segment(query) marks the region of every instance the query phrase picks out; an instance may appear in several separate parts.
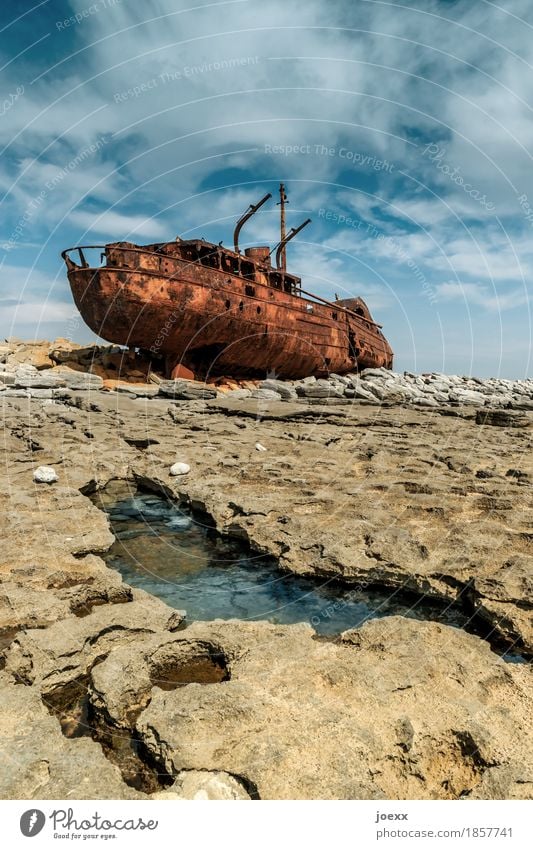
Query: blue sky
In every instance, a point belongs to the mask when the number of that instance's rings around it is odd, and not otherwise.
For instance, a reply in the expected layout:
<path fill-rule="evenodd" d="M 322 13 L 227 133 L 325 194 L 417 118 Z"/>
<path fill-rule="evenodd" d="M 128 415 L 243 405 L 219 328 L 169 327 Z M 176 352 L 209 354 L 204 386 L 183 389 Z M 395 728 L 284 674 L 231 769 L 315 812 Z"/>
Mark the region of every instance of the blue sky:
<path fill-rule="evenodd" d="M 206 3 L 193 0 L 87 0 L 31 2 L 4 0 L 0 28 L 1 103 L 0 108 L 0 334 L 34 338 L 68 336 L 80 342 L 93 338 L 74 309 L 60 253 L 67 246 L 127 239 L 141 243 L 196 236 L 231 245 L 233 222 L 250 204 L 285 181 L 289 195 L 289 227 L 310 216 L 313 222 L 289 249 L 289 268 L 303 277 L 304 287 L 324 296 L 363 295 L 394 348 L 396 369 L 514 377 L 531 376 L 531 273 L 533 261 L 533 15 L 530 0 L 391 3 L 384 0 L 307 0 L 234 0 Z M 275 243 L 278 232 L 276 197 L 243 230 L 243 244 Z"/>

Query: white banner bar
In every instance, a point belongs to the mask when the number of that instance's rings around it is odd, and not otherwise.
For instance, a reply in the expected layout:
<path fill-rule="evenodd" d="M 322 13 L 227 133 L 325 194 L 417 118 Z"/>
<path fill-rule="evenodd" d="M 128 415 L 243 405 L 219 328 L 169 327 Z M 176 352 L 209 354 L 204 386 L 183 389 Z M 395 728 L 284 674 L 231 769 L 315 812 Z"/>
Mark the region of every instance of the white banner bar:
<path fill-rule="evenodd" d="M 229 802 L 177 801 L 39 801 L 0 801 L 2 820 L 2 845 L 6 847 L 32 846 L 36 848 L 76 844 L 81 845 L 136 847 L 213 847 L 217 849 L 284 848 L 327 849 L 338 846 L 344 849 L 365 849 L 370 846 L 421 849 L 455 846 L 459 849 L 490 847 L 524 849 L 533 845 L 531 835 L 532 803 L 527 801 L 297 801 Z"/>

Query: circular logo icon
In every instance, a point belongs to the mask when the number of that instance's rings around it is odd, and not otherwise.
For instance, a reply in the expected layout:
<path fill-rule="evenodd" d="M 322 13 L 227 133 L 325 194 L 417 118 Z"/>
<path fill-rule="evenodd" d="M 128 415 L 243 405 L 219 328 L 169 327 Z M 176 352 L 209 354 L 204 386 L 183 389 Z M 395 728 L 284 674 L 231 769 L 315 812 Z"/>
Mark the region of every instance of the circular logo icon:
<path fill-rule="evenodd" d="M 20 829 L 23 835 L 27 837 L 33 837 L 40 833 L 45 824 L 46 820 L 45 814 L 41 810 L 35 809 L 30 809 L 23 813 L 20 819 Z"/>

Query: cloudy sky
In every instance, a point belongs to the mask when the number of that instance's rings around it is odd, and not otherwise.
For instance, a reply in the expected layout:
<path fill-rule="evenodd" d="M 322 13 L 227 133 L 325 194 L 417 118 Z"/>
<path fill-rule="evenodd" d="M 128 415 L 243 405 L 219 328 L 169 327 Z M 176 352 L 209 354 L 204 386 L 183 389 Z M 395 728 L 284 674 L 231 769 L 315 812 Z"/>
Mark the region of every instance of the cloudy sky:
<path fill-rule="evenodd" d="M 80 342 L 93 338 L 74 309 L 59 251 L 67 247 L 126 239 L 141 243 L 196 236 L 230 245 L 234 220 L 252 203 L 285 181 L 289 195 L 289 227 L 310 216 L 313 222 L 288 250 L 289 268 L 303 277 L 304 287 L 324 296 L 363 295 L 393 346 L 396 369 L 517 377 L 531 376 L 531 310 L 533 251 L 533 11 L 530 0 L 456 0 L 306 0 L 226 0 L 217 3 L 192 0 L 41 0 L 3 0 L 1 16 L 0 191 L 0 334 L 36 338 L 69 336 Z M 276 198 L 243 231 L 244 244 L 275 243 L 278 233 Z"/>

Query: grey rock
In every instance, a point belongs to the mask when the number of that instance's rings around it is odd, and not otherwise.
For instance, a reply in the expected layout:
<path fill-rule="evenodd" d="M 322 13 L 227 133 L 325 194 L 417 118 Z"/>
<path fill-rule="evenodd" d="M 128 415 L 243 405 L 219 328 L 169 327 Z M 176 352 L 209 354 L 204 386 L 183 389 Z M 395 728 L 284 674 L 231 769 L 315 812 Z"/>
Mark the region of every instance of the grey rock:
<path fill-rule="evenodd" d="M 319 379 L 312 384 L 301 383 L 295 386 L 298 397 L 313 398 L 343 398 L 343 389 L 337 389 L 333 384 L 328 381 L 323 379 Z"/>
<path fill-rule="evenodd" d="M 383 400 L 388 396 L 388 392 L 385 386 L 377 384 L 368 379 L 364 384 L 373 395 L 376 399 Z"/>
<path fill-rule="evenodd" d="M 339 375 L 334 373 L 330 373 L 329 377 L 334 383 L 338 383 L 342 384 L 347 387 L 351 386 L 351 381 L 349 376 L 345 375 Z"/>
<path fill-rule="evenodd" d="M 63 381 L 50 372 L 29 372 L 20 368 L 16 370 L 14 377 L 14 384 L 17 388 L 32 389 L 51 389 L 65 384 Z"/>
<path fill-rule="evenodd" d="M 279 394 L 282 400 L 292 400 L 297 398 L 297 393 L 293 385 L 289 382 L 272 379 L 266 379 L 260 383 L 260 388 L 273 391 Z"/>
<path fill-rule="evenodd" d="M 163 380 L 159 385 L 159 390 L 158 395 L 173 398 L 179 400 L 209 400 L 217 397 L 217 391 L 209 388 L 204 385 L 183 379 L 178 379 L 174 380 Z"/>
<path fill-rule="evenodd" d="M 59 390 L 49 389 L 28 389 L 28 393 L 29 397 L 39 399 L 52 399 L 54 396 L 54 392 Z"/>
<path fill-rule="evenodd" d="M 390 371 L 384 368 L 368 368 L 363 370 L 360 374 L 362 380 L 365 380 L 375 378 L 385 378 L 391 375 Z"/>
<path fill-rule="evenodd" d="M 119 384 L 115 386 L 113 391 L 126 394 L 130 397 L 149 398 L 153 398 L 157 396 L 159 392 L 158 386 L 153 384 L 149 385 L 137 384 L 128 384 Z"/>
<path fill-rule="evenodd" d="M 314 405 L 319 406 L 338 406 L 350 404 L 351 400 L 343 395 L 340 396 L 336 395 L 333 397 L 303 397 L 299 399 L 300 403 L 305 403 L 312 406 Z"/>
<path fill-rule="evenodd" d="M 439 407 L 439 402 L 432 397 L 420 397 L 413 400 L 413 404 L 422 406 L 435 407 Z"/>
<path fill-rule="evenodd" d="M 354 385 L 353 390 L 355 394 L 355 397 L 364 400 L 373 401 L 371 402 L 377 403 L 378 400 L 376 395 L 370 390 L 370 387 L 367 388 L 365 383 L 365 388 L 361 385 Z"/>
<path fill-rule="evenodd" d="M 250 397 L 256 400 L 271 401 L 280 400 L 283 398 L 279 392 L 266 388 L 259 388 L 250 391 Z"/>
<path fill-rule="evenodd" d="M 468 405 L 484 405 L 485 401 L 485 398 L 482 393 L 473 390 L 457 388 L 450 392 L 450 400 L 459 402 Z"/>
<path fill-rule="evenodd" d="M 251 397 L 251 390 L 243 388 L 237 389 L 229 391 L 223 396 L 234 399 L 245 399 Z"/>
<path fill-rule="evenodd" d="M 62 384 L 70 389 L 83 390 L 96 390 L 101 389 L 103 385 L 103 381 L 100 376 L 87 372 L 77 372 L 73 371 L 69 372 L 59 372 Z"/>
<path fill-rule="evenodd" d="M 501 427 L 528 428 L 531 424 L 530 419 L 526 416 L 506 410 L 496 410 L 485 409 L 477 411 L 475 420 L 477 424 Z"/>
<path fill-rule="evenodd" d="M 510 403 L 510 405 L 513 409 L 529 411 L 533 410 L 533 401 L 525 400 L 513 399 Z"/>

